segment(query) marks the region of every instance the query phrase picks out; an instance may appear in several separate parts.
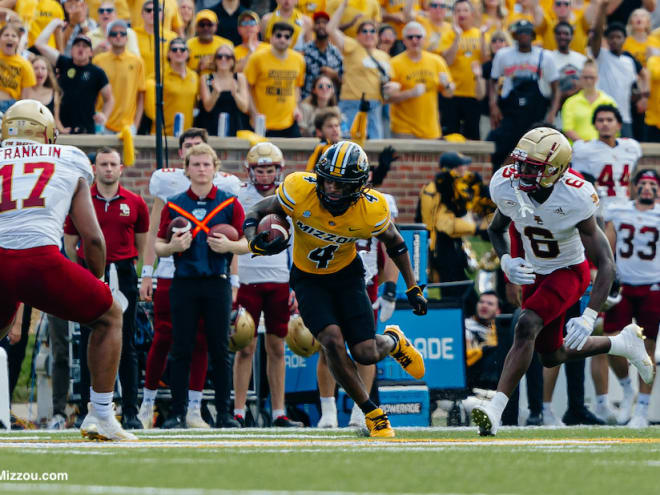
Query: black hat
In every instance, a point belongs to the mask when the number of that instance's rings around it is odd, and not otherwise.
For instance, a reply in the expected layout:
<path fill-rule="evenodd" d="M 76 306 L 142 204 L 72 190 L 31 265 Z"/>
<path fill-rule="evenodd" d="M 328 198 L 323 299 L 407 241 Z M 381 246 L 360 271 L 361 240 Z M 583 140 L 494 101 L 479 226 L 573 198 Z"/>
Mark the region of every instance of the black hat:
<path fill-rule="evenodd" d="M 533 24 L 529 21 L 525 19 L 521 19 L 513 23 L 510 27 L 510 31 L 514 34 L 524 33 L 528 33 L 532 34 L 535 32 Z"/>
<path fill-rule="evenodd" d="M 87 36 L 83 34 L 79 34 L 74 38 L 72 46 L 81 41 L 87 44 L 90 48 L 92 47 L 92 43 L 91 39 Z"/>
<path fill-rule="evenodd" d="M 472 159 L 469 157 L 457 152 L 450 151 L 443 153 L 441 157 L 439 162 L 440 168 L 454 169 L 459 166 L 472 164 Z"/>

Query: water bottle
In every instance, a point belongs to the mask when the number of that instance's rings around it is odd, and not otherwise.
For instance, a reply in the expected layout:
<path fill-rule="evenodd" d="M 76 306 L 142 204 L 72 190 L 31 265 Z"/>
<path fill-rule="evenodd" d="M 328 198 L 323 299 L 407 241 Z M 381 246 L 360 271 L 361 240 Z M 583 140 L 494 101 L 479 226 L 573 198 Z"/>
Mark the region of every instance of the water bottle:
<path fill-rule="evenodd" d="M 229 134 L 229 114 L 226 112 L 219 113 L 218 122 L 217 136 L 222 137 L 227 137 Z"/>
<path fill-rule="evenodd" d="M 173 131 L 173 135 L 178 138 L 183 132 L 184 122 L 184 114 L 180 112 L 179 112 L 174 115 Z"/>
<path fill-rule="evenodd" d="M 104 134 L 104 129 L 105 129 L 103 124 L 95 123 L 95 127 L 94 125 L 95 130 L 95 134 L 99 135 L 100 134 Z"/>
<path fill-rule="evenodd" d="M 257 114 L 255 118 L 255 133 L 260 136 L 265 136 L 265 130 L 266 132 L 265 123 L 265 115 L 261 114 Z"/>

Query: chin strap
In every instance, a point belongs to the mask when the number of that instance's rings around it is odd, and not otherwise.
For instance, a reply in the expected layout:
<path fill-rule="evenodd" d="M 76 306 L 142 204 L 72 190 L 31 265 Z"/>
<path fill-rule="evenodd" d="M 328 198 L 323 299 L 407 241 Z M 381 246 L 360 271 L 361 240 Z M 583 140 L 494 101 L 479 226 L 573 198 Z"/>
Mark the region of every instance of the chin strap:
<path fill-rule="evenodd" d="M 526 217 L 527 213 L 533 214 L 534 210 L 529 204 L 524 197 L 518 187 L 514 187 L 514 193 L 519 204 L 519 210 L 522 217 Z"/>

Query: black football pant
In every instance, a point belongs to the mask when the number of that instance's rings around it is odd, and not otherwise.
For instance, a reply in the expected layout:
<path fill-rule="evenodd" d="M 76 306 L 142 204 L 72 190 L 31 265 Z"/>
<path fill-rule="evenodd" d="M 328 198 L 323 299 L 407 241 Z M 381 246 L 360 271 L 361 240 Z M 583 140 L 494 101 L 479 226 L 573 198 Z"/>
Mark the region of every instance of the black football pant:
<path fill-rule="evenodd" d="M 183 415 L 186 411 L 191 360 L 200 318 L 204 321 L 204 327 L 212 369 L 211 375 L 215 390 L 215 401 L 218 417 L 228 412 L 232 378 L 231 369 L 231 358 L 228 348 L 228 337 L 232 297 L 229 279 L 218 277 L 216 278 L 174 278 L 170 290 L 170 299 L 173 339 L 169 357 L 170 373 L 170 385 L 172 396 L 170 414 Z"/>
<path fill-rule="evenodd" d="M 14 344 L 10 346 L 8 336 L 0 340 L 0 347 L 4 348 L 7 354 L 8 368 L 8 374 L 10 402 L 19 378 L 23 361 L 25 357 L 32 312 L 32 307 L 24 305 L 20 340 Z"/>

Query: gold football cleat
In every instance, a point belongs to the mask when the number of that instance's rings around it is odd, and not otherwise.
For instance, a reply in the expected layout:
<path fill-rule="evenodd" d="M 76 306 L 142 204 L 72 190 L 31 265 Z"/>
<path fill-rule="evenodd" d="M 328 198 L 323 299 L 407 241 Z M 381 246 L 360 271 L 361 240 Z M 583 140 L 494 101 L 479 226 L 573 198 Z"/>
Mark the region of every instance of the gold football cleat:
<path fill-rule="evenodd" d="M 366 424 L 369 431 L 370 437 L 389 438 L 395 437 L 395 433 L 385 412 L 380 408 L 378 408 L 365 415 Z"/>
<path fill-rule="evenodd" d="M 421 379 L 425 373 L 425 367 L 423 358 L 419 351 L 412 345 L 398 325 L 388 325 L 383 333 L 388 334 L 395 335 L 398 340 L 398 343 L 390 354 L 403 368 L 408 374 L 417 379 Z"/>

